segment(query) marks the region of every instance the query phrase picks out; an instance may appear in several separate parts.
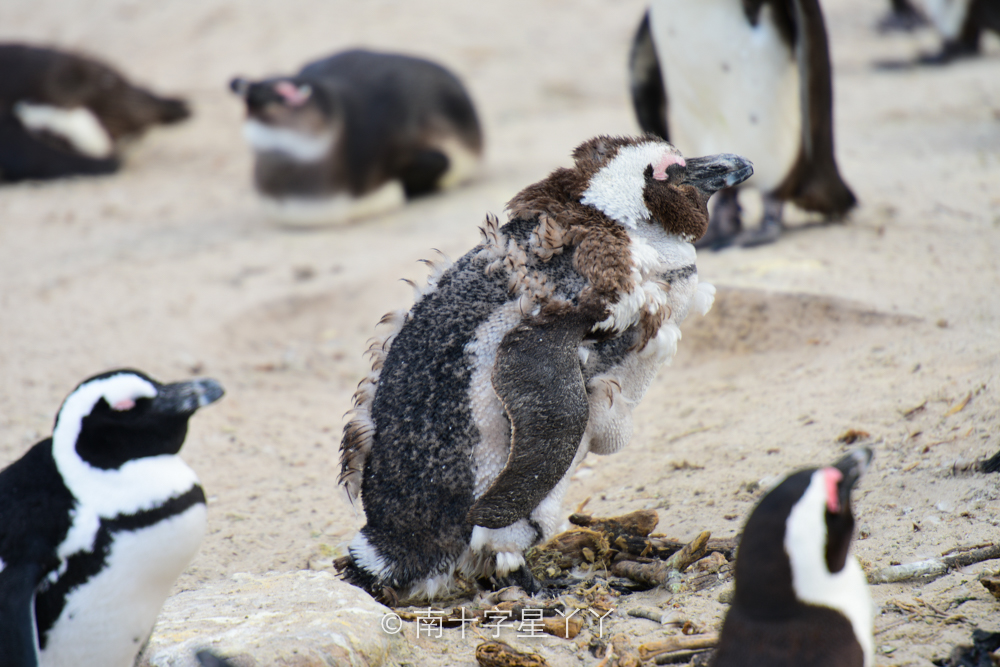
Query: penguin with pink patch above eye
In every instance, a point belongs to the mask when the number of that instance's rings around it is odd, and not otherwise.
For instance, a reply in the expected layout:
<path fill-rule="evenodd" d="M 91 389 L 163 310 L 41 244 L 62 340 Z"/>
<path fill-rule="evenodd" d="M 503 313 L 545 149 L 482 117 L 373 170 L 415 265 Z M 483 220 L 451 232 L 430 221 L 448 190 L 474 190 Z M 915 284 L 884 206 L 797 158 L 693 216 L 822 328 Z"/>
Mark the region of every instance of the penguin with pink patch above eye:
<path fill-rule="evenodd" d="M 338 224 L 387 212 L 402 205 L 407 199 L 453 187 L 474 176 L 482 156 L 483 138 L 472 100 L 457 77 L 436 63 L 408 56 L 353 49 L 307 64 L 297 74 L 252 81 L 235 77 L 229 87 L 244 99 L 247 111 L 242 134 L 255 152 L 254 182 L 266 210 L 275 221 L 293 226 Z"/>
<path fill-rule="evenodd" d="M 850 550 L 855 522 L 851 504 L 851 491 L 869 465 L 873 452 L 863 448 L 853 451 L 832 466 L 794 472 L 764 496 L 748 519 L 740 542 L 735 569 L 735 598 L 725 620 L 712 667 L 802 667 L 868 667 L 873 664 L 873 606 L 865 575 Z"/>
<path fill-rule="evenodd" d="M 699 280 L 693 244 L 708 226 L 708 201 L 713 192 L 742 182 L 753 173 L 751 162 L 732 154 L 685 158 L 670 144 L 652 137 L 595 137 L 573 151 L 574 164 L 522 190 L 508 203 L 509 221 L 502 227 L 488 215 L 481 243 L 452 265 L 439 265 L 411 310 L 391 313 L 383 319 L 390 329 L 371 347 L 374 368 L 356 392 L 354 413 L 343 434 L 341 479 L 352 498 L 361 497 L 368 523 L 351 543 L 347 579 L 378 595 L 390 587 L 402 598 L 433 597 L 447 591 L 455 574 L 537 588 L 524 566 L 524 550 L 554 534 L 563 520 L 560 507 L 573 471 L 586 453 L 611 454 L 626 446 L 632 433 L 632 413 L 659 369 L 676 352 L 681 323 L 690 312 L 706 313 L 714 299 L 715 288 Z"/>

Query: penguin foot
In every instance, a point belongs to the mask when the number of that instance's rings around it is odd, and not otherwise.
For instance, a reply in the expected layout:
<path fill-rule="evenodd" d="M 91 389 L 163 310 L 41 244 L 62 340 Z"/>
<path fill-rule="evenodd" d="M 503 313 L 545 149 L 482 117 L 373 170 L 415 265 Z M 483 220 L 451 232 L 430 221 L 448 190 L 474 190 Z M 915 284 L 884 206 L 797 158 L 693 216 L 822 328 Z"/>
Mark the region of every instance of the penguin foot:
<path fill-rule="evenodd" d="M 759 229 L 745 231 L 732 239 L 732 244 L 740 247 L 747 248 L 764 245 L 775 242 L 781 235 L 784 228 L 783 224 L 779 221 L 772 221 L 764 220 Z"/>
<path fill-rule="evenodd" d="M 907 2 L 903 2 L 899 8 L 895 8 L 878 21 L 876 28 L 879 33 L 900 32 L 910 32 L 929 24 L 922 14 Z"/>
<path fill-rule="evenodd" d="M 490 577 L 487 582 L 488 587 L 493 590 L 497 590 L 512 586 L 518 586 L 531 596 L 543 590 L 542 584 L 534 576 L 527 567 L 522 565 L 516 569 L 508 572 L 502 575 L 498 572 Z"/>
<path fill-rule="evenodd" d="M 703 237 L 694 243 L 696 249 L 707 249 L 718 250 L 729 246 L 742 229 L 741 208 L 738 201 L 736 188 L 725 188 L 716 195 L 716 200 L 707 229 Z"/>
<path fill-rule="evenodd" d="M 916 58 L 915 64 L 919 65 L 936 66 L 948 64 L 956 60 L 973 57 L 979 55 L 979 48 L 978 43 L 972 43 L 959 40 L 945 42 L 941 50 L 936 53 L 922 54 Z"/>

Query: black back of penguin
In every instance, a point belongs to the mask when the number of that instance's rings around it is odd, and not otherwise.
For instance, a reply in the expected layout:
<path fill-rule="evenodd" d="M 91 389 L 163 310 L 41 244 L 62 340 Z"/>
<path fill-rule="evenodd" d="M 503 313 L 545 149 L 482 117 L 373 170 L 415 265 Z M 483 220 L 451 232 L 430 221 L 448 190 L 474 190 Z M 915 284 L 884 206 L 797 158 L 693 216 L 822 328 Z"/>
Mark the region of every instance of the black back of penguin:
<path fill-rule="evenodd" d="M 831 467 L 805 470 L 791 474 L 761 500 L 748 519 L 740 543 L 735 569 L 736 589 L 733 604 L 726 617 L 713 667 L 754 666 L 866 667 L 872 664 L 872 605 L 864 574 L 849 552 L 854 523 L 849 492 L 870 461 L 871 451 L 861 448 Z"/>
<path fill-rule="evenodd" d="M 163 385 L 136 371 L 120 370 L 95 376 L 82 383 L 68 396 L 59 413 L 52 438 L 45 439 L 0 473 L 0 643 L 1 667 L 52 666 L 61 665 L 115 667 L 131 665 L 147 636 L 174 579 L 187 564 L 201 540 L 204 520 L 204 494 L 194 473 L 176 455 L 184 441 L 190 414 L 222 396 L 219 384 L 209 379 Z"/>

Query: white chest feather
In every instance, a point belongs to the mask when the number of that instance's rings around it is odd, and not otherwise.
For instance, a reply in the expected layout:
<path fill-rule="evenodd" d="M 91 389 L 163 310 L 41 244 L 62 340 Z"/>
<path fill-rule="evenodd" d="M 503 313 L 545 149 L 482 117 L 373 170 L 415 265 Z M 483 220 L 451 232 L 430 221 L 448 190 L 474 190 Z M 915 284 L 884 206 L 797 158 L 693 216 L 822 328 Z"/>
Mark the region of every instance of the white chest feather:
<path fill-rule="evenodd" d="M 668 102 L 668 128 L 671 142 L 687 155 L 706 155 L 727 152 L 743 155 L 754 163 L 754 175 L 747 183 L 764 191 L 774 189 L 790 170 L 799 150 L 802 119 L 798 71 L 794 53 L 781 38 L 773 22 L 770 7 L 761 9 L 757 26 L 749 25 L 741 0 L 653 0 L 650 9 L 650 24 L 664 79 Z"/>
<path fill-rule="evenodd" d="M 310 134 L 283 127 L 275 127 L 250 118 L 243 125 L 243 136 L 255 151 L 282 153 L 300 162 L 314 162 L 324 159 L 328 155 L 335 138 L 333 131 L 319 134 Z"/>
<path fill-rule="evenodd" d="M 131 667 L 138 652 L 150 634 L 156 618 L 175 581 L 194 556 L 203 538 L 206 519 L 206 507 L 198 503 L 180 514 L 138 531 L 116 533 L 104 569 L 85 584 L 70 593 L 62 613 L 48 635 L 46 650 L 40 653 L 39 667 Z"/>
<path fill-rule="evenodd" d="M 36 132 L 49 132 L 67 141 L 76 150 L 86 156 L 99 159 L 109 157 L 113 150 L 113 143 L 111 138 L 95 115 L 85 107 L 79 107 L 68 109 L 47 105 L 42 105 L 19 102 L 13 110 L 25 127 Z"/>
<path fill-rule="evenodd" d="M 850 621 L 864 653 L 866 667 L 873 665 L 873 604 L 865 575 L 856 559 L 850 554 L 840 572 L 833 574 L 828 571 L 825 559 L 826 534 L 823 514 L 826 501 L 826 486 L 821 478 L 822 472 L 817 470 L 810 485 L 800 501 L 792 510 L 786 523 L 785 548 L 791 564 L 794 590 L 798 599 L 804 602 L 837 610 Z"/>

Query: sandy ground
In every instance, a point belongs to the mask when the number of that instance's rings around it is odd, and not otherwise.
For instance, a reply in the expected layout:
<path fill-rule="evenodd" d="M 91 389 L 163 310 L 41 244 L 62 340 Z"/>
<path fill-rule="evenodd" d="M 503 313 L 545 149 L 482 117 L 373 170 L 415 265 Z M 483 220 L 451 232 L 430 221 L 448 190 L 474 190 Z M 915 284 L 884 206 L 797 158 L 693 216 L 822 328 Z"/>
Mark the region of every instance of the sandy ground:
<path fill-rule="evenodd" d="M 644 7 L 640 0 L 511 0 L 501 3 L 346 1 L 177 2 L 97 1 L 78 6 L 52 0 L 5 0 L 0 6 L 0 37 L 86 49 L 161 91 L 190 97 L 196 117 L 178 128 L 156 132 L 134 146 L 123 173 L 109 178 L 4 187 L 0 192 L 0 465 L 46 435 L 61 399 L 82 378 L 109 368 L 132 365 L 166 381 L 206 374 L 225 384 L 227 397 L 194 418 L 184 453 L 210 495 L 209 531 L 201 552 L 176 586 L 179 591 L 238 573 L 322 567 L 363 524 L 336 487 L 340 433 L 354 387 L 368 368 L 362 354 L 381 314 L 409 304 L 413 296 L 400 278 L 424 279 L 420 260 L 437 248 L 457 258 L 478 241 L 477 225 L 521 188 L 566 163 L 573 146 L 596 133 L 635 133 L 624 70 L 629 39 Z M 587 459 L 568 495 L 567 511 L 589 497 L 588 510 L 600 515 L 657 507 L 661 532 L 687 539 L 706 528 L 718 536 L 734 536 L 756 497 L 745 485 L 801 466 L 830 463 L 846 449 L 835 438 L 850 427 L 866 431 L 877 458 L 856 495 L 860 537 L 854 550 L 868 568 L 930 557 L 956 546 L 994 541 L 1000 524 L 1000 477 L 952 473 L 955 460 L 986 457 L 1000 448 L 1000 45 L 991 40 L 986 57 L 940 69 L 883 71 L 871 67 L 877 59 L 905 59 L 936 44 L 933 34 L 878 36 L 872 28 L 885 2 L 827 0 L 826 9 L 835 66 L 837 136 L 840 167 L 862 202 L 846 225 L 803 225 L 772 247 L 701 255 L 699 273 L 721 291 L 710 317 L 688 322 L 675 364 L 661 372 L 636 415 L 633 443 L 617 456 Z M 250 155 L 240 136 L 241 107 L 225 88 L 230 76 L 290 72 L 307 60 L 354 44 L 398 50 L 438 59 L 466 80 L 488 133 L 488 156 L 481 178 L 464 188 L 346 228 L 299 232 L 270 226 L 258 210 L 249 185 Z M 928 582 L 875 587 L 878 663 L 928 665 L 979 626 L 997 630 L 998 605 L 975 578 L 1000 566 L 995 560 Z M 703 628 L 718 625 L 724 612 L 716 591 L 675 599 Z M 440 664 L 472 664 L 471 638 L 443 658 L 441 645 L 424 644 Z M 621 625 L 641 643 L 662 633 L 646 620 Z M 582 653 L 565 664 L 597 663 Z"/>

